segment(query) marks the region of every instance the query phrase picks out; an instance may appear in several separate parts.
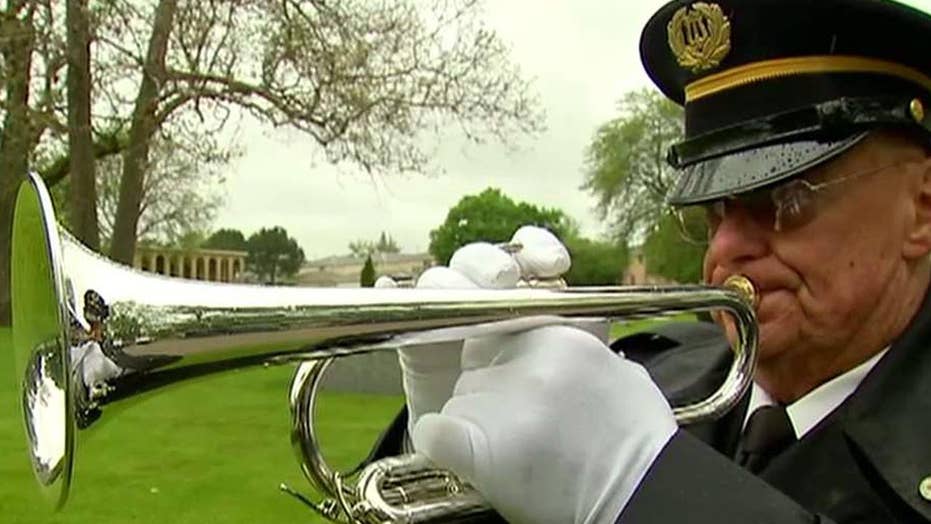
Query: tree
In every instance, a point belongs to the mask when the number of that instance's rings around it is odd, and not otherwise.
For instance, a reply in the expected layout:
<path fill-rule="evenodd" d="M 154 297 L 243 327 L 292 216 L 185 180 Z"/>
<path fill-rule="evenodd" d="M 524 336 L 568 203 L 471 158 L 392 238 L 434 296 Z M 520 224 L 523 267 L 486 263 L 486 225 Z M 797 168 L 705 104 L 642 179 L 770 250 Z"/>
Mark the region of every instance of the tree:
<path fill-rule="evenodd" d="M 571 237 L 563 240 L 570 254 L 572 262 L 570 269 L 563 277 L 570 286 L 583 286 L 614 285 L 619 283 L 623 272 L 626 267 L 629 255 L 627 247 L 623 244 L 599 241 L 578 237 Z"/>
<path fill-rule="evenodd" d="M 676 217 L 669 213 L 665 213 L 654 228 L 648 235 L 643 245 L 643 252 L 647 271 L 651 274 L 661 276 L 679 283 L 693 283 L 700 282 L 702 278 L 702 262 L 705 246 L 693 243 L 684 239 Z"/>
<path fill-rule="evenodd" d="M 376 249 L 375 243 L 371 241 L 361 240 L 355 240 L 357 241 L 352 241 L 348 244 L 348 248 L 351 254 L 354 258 L 360 258 L 369 256 L 374 253 L 375 253 Z"/>
<path fill-rule="evenodd" d="M 394 254 L 400 252 L 400 248 L 394 240 L 383 231 L 378 241 L 357 240 L 349 243 L 348 247 L 353 257 L 360 258 L 376 254 Z"/>
<path fill-rule="evenodd" d="M 147 166 L 152 139 L 160 125 L 167 116 L 159 117 L 161 91 L 167 80 L 166 58 L 169 39 L 177 6 L 176 0 L 159 0 L 155 10 L 145 58 L 141 63 L 141 79 L 130 122 L 129 141 L 122 157 L 123 166 L 116 212 L 113 227 L 110 254 L 114 260 L 131 265 L 134 255 L 135 246 L 138 236 L 138 223 L 141 212 L 144 177 Z"/>
<path fill-rule="evenodd" d="M 131 64 L 143 64 L 137 98 L 133 101 L 112 254 L 116 260 L 131 260 L 138 206 L 137 191 L 143 186 L 149 141 L 158 127 L 184 111 L 221 116 L 238 107 L 267 125 L 296 129 L 315 141 L 332 163 L 350 162 L 371 173 L 423 170 L 431 158 L 423 152 L 422 133 L 446 122 L 454 123 L 476 142 L 488 135 L 507 142 L 513 133 L 539 131 L 541 119 L 516 69 L 507 60 L 507 50 L 494 33 L 482 25 L 478 0 L 439 0 L 427 8 L 415 2 L 236 0 L 217 2 L 158 0 L 147 23 L 121 24 L 133 37 L 107 40 Z M 122 1 L 123 11 L 134 12 L 128 1 Z"/>
<path fill-rule="evenodd" d="M 620 116 L 600 126 L 587 150 L 585 179 L 582 187 L 597 198 L 597 209 L 602 218 L 610 221 L 615 238 L 629 239 L 643 235 L 654 228 L 666 211 L 664 201 L 674 178 L 673 168 L 666 163 L 666 152 L 669 146 L 683 137 L 682 109 L 651 88 L 627 93 L 619 103 Z"/>
<path fill-rule="evenodd" d="M 237 251 L 248 251 L 248 244 L 242 232 L 235 229 L 219 229 L 210 235 L 202 245 L 202 247 L 210 249 L 230 250 Z"/>
<path fill-rule="evenodd" d="M 90 26 L 88 10 L 88 0 L 66 0 L 67 50 L 67 100 L 68 140 L 72 181 L 70 189 L 70 220 L 75 237 L 93 250 L 99 250 L 100 239 L 97 213 L 94 205 L 97 201 L 95 164 L 91 120 L 91 96 L 92 84 L 90 64 Z"/>
<path fill-rule="evenodd" d="M 248 253 L 246 264 L 248 269 L 257 275 L 259 279 L 272 285 L 278 283 L 280 278 L 294 276 L 305 260 L 304 252 L 293 238 L 289 237 L 285 229 L 279 226 L 271 228 L 263 228 L 248 239 L 247 248 Z"/>
<path fill-rule="evenodd" d="M 172 244 L 174 247 L 182 249 L 186 251 L 191 252 L 201 248 L 206 240 L 206 234 L 202 231 L 192 230 L 187 232 L 175 239 Z"/>
<path fill-rule="evenodd" d="M 395 254 L 400 252 L 400 248 L 394 239 L 389 235 L 383 231 L 375 248 L 377 252 L 385 254 Z"/>
<path fill-rule="evenodd" d="M 139 195 L 139 213 L 136 223 L 136 236 L 138 240 L 158 241 L 170 245 L 189 233 L 207 231 L 222 202 L 220 188 L 224 180 L 222 172 L 236 152 L 197 132 L 185 137 L 180 130 L 162 129 L 153 143 L 147 169 Z M 99 190 L 97 210 L 102 236 L 107 244 L 111 238 L 119 219 L 118 214 L 124 157 L 118 155 L 99 160 Z"/>
<path fill-rule="evenodd" d="M 368 255 L 360 274 L 360 287 L 374 287 L 376 278 L 375 274 L 375 270 L 371 255 Z"/>
<path fill-rule="evenodd" d="M 478 194 L 465 196 L 449 211 L 443 224 L 430 232 L 429 252 L 438 262 L 445 265 L 455 250 L 464 245 L 475 241 L 498 242 L 507 242 L 519 227 L 525 225 L 535 225 L 549 229 L 559 238 L 566 238 L 576 233 L 577 227 L 566 214 L 557 209 L 541 208 L 525 202 L 517 203 L 495 188 L 489 188 Z"/>
<path fill-rule="evenodd" d="M 407 0 L 391 2 L 296 0 L 113 0 L 89 3 L 91 129 L 93 158 L 122 155 L 120 187 L 114 216 L 111 257 L 124 262 L 131 261 L 144 205 L 141 197 L 156 145 L 166 126 L 191 125 L 211 129 L 221 129 L 231 115 L 248 114 L 271 127 L 287 127 L 305 134 L 332 163 L 350 162 L 372 174 L 427 171 L 431 157 L 425 135 L 450 123 L 476 143 L 488 138 L 509 143 L 515 134 L 542 130 L 542 112 L 497 35 L 483 23 L 480 0 L 436 0 L 428 4 Z M 8 318 L 9 249 L 14 193 L 31 164 L 51 186 L 65 179 L 71 169 L 62 69 L 68 64 L 62 3 L 36 0 L 9 0 L 0 11 L 0 55 L 3 93 L 0 102 L 0 322 Z M 96 199 L 81 196 L 69 215 L 88 217 Z M 76 163 L 86 166 L 86 146 L 80 152 Z M 76 184 L 76 200 L 90 186 Z M 87 43 L 81 37 L 73 39 L 75 46 Z"/>
<path fill-rule="evenodd" d="M 137 226 L 139 244 L 169 246 L 175 245 L 183 238 L 199 235 L 208 236 L 208 230 L 222 201 L 221 190 L 225 168 L 236 151 L 218 144 L 209 136 L 176 136 L 159 137 L 155 144 L 141 200 L 142 209 Z M 119 155 L 110 155 L 96 160 L 96 204 L 93 208 L 98 218 L 100 244 L 102 252 L 107 252 L 116 215 L 123 158 Z M 72 184 L 74 177 L 68 176 L 50 189 L 54 205 L 59 209 L 67 207 L 72 201 Z M 74 234 L 76 228 L 69 213 L 59 215 L 60 223 Z"/>
<path fill-rule="evenodd" d="M 85 0 L 68 0 L 64 3 L 34 0 L 9 0 L 0 11 L 0 87 L 3 91 L 0 101 L 0 227 L 0 325 L 9 323 L 9 276 L 12 221 L 16 191 L 30 168 L 34 168 L 51 186 L 71 170 L 72 159 L 69 150 L 69 122 L 75 129 L 74 152 L 82 169 L 75 196 L 63 217 L 76 218 L 82 239 L 93 244 L 93 218 L 80 207 L 95 204 L 91 192 L 91 172 L 86 160 L 87 120 L 89 113 L 86 98 L 91 79 L 89 71 L 98 69 L 102 64 L 91 59 L 91 67 L 86 67 L 85 52 L 95 32 L 96 13 L 88 13 Z M 91 148 L 93 159 L 118 152 L 120 142 L 107 131 L 96 130 Z M 69 66 L 68 75 L 62 71 Z M 65 93 L 66 81 L 69 93 Z"/>
<path fill-rule="evenodd" d="M 2 124 L 0 131 L 0 324 L 8 324 L 10 320 L 10 255 L 13 213 L 16 193 L 28 170 L 37 145 L 50 127 L 55 127 L 59 132 L 65 128 L 55 116 L 60 98 L 60 84 L 57 80 L 66 62 L 60 37 L 62 28 L 54 23 L 62 17 L 56 17 L 51 3 L 23 0 L 8 0 L 4 9 L 0 10 L 0 58 L 2 65 L 0 72 L 0 89 L 4 90 L 0 102 L 0 117 Z"/>

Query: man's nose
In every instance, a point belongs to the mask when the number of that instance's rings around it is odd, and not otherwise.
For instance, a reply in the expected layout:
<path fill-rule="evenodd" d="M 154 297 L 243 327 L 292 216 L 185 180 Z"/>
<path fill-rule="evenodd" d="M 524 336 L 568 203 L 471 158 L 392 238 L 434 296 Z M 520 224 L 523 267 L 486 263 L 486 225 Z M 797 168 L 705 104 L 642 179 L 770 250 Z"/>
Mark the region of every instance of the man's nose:
<path fill-rule="evenodd" d="M 709 241 L 708 255 L 716 264 L 728 266 L 765 256 L 768 250 L 768 243 L 771 226 L 767 224 L 761 224 L 759 220 L 741 206 L 729 206 Z"/>

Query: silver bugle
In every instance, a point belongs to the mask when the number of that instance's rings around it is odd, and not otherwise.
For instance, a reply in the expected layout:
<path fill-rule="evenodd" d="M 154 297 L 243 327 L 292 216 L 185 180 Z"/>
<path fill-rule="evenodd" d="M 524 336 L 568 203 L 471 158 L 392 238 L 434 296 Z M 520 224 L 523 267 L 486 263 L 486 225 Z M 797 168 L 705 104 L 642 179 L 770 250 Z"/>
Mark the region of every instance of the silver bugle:
<path fill-rule="evenodd" d="M 55 507 L 62 507 L 68 496 L 79 432 L 89 430 L 108 410 L 109 406 L 144 392 L 208 374 L 250 366 L 289 362 L 301 362 L 291 385 L 292 439 L 304 473 L 318 488 L 334 499 L 323 508 L 329 518 L 351 522 L 391 522 L 466 521 L 468 516 L 491 511 L 471 487 L 414 455 L 378 461 L 365 469 L 354 487 L 325 463 L 313 431 L 313 415 L 317 384 L 327 364 L 339 356 L 395 349 L 399 346 L 465 338 L 476 329 L 522 330 L 536 322 L 564 322 L 569 319 L 644 317 L 721 309 L 733 315 L 737 329 L 734 363 L 721 387 L 707 399 L 673 409 L 680 424 L 719 417 L 733 407 L 750 384 L 756 357 L 757 331 L 750 293 L 753 285 L 745 279 L 720 287 L 697 285 L 491 290 L 361 289 L 273 287 L 183 280 L 147 273 L 112 262 L 88 250 L 58 227 L 50 197 L 40 178 L 33 174 L 22 184 L 17 199 L 14 220 L 12 264 L 13 344 L 21 390 L 21 406 L 32 467 L 41 489 Z M 88 367 L 88 355 L 104 355 L 113 366 Z"/>

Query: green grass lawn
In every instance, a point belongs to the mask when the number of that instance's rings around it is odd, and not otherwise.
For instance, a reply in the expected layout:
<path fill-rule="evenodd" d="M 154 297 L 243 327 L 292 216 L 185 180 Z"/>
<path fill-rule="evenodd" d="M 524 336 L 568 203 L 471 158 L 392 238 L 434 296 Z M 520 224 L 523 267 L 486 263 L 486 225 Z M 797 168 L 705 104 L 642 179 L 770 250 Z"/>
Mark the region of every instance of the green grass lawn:
<path fill-rule="evenodd" d="M 0 370 L 4 371 L 0 387 L 0 522 L 14 524 L 131 523 L 233 523 L 324 522 L 295 500 L 277 491 L 281 481 L 307 494 L 311 491 L 300 471 L 290 445 L 287 388 L 294 368 L 287 366 L 243 370 L 178 385 L 166 391 L 144 395 L 128 403 L 104 408 L 103 418 L 88 431 L 79 432 L 72 491 L 67 506 L 57 514 L 50 513 L 35 487 L 22 439 L 14 383 L 8 328 L 0 328 Z M 403 403 L 403 398 L 329 393 L 321 398 L 319 426 L 326 454 L 337 468 L 353 467 Z M 639 320 L 615 324 L 611 336 L 616 337 L 646 328 L 657 320 Z"/>

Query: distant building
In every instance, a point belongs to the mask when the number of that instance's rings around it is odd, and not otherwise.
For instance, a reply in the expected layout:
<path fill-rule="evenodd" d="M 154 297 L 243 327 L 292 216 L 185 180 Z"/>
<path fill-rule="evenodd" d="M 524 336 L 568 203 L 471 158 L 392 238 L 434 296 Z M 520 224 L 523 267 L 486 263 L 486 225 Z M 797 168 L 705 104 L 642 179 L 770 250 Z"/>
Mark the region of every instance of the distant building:
<path fill-rule="evenodd" d="M 631 247 L 629 262 L 622 275 L 622 283 L 625 285 L 641 285 L 664 284 L 670 284 L 674 282 L 663 277 L 649 274 L 646 266 L 641 246 Z"/>
<path fill-rule="evenodd" d="M 306 262 L 296 277 L 297 285 L 303 286 L 326 287 L 358 287 L 361 273 L 366 257 L 356 257 L 349 255 L 342 256 L 332 256 Z M 394 254 L 376 253 L 371 256 L 375 267 L 376 276 L 388 275 L 403 285 L 413 283 L 423 271 L 435 264 L 432 256 L 427 253 L 411 254 Z"/>
<path fill-rule="evenodd" d="M 165 248 L 138 246 L 136 250 L 133 264 L 134 268 L 163 275 L 198 280 L 203 280 L 217 282 L 240 282 L 245 268 L 246 252 L 228 250 Z"/>

